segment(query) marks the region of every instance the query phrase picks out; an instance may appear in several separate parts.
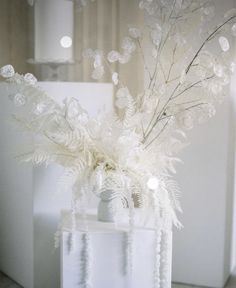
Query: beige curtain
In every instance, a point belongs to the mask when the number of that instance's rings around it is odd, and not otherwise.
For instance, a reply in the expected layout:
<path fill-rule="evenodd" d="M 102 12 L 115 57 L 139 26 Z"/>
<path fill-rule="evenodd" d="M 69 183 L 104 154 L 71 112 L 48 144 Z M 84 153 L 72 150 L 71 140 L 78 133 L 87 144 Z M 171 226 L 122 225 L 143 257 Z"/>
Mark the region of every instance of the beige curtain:
<path fill-rule="evenodd" d="M 29 23 L 29 7 L 26 0 L 0 0 L 0 66 L 2 66 L 11 63 L 15 67 L 18 72 L 25 73 L 31 69 L 27 63 L 27 59 L 29 58 L 29 51 L 30 47 L 29 42 L 29 32 L 30 28 Z"/>
<path fill-rule="evenodd" d="M 84 81 L 88 82 L 93 81 L 91 78 L 91 62 L 87 60 L 82 60 L 81 56 L 84 49 L 88 48 L 99 49 L 103 50 L 106 54 L 112 50 L 120 50 L 120 46 L 123 38 L 128 35 L 128 26 L 136 26 L 141 28 L 143 24 L 143 18 L 138 8 L 138 0 L 97 0 L 94 2 L 90 3 L 80 12 L 75 8 L 75 56 L 76 62 L 75 66 L 69 69 L 69 79 L 77 81 Z M 112 67 L 121 75 L 123 83 L 127 85 L 134 96 L 141 91 L 143 86 L 144 71 L 142 61 L 138 51 L 136 51 L 134 56 L 128 64 L 116 64 Z M 107 73 L 102 81 L 111 82 L 111 77 L 109 73 Z"/>

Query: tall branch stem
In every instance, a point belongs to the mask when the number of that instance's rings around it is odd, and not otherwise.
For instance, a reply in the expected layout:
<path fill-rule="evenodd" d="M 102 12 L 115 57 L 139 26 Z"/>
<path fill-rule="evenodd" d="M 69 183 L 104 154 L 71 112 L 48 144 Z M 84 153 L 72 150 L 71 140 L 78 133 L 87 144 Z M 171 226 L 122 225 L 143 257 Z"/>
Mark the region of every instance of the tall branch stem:
<path fill-rule="evenodd" d="M 198 56 L 201 51 L 207 42 L 212 39 L 213 36 L 224 26 L 229 22 L 235 18 L 236 18 L 236 15 L 235 15 L 231 17 L 224 22 L 215 29 L 204 41 L 200 47 L 197 51 L 193 58 L 190 62 L 189 65 L 188 65 L 186 70 L 186 74 L 188 73 L 193 63 Z"/>

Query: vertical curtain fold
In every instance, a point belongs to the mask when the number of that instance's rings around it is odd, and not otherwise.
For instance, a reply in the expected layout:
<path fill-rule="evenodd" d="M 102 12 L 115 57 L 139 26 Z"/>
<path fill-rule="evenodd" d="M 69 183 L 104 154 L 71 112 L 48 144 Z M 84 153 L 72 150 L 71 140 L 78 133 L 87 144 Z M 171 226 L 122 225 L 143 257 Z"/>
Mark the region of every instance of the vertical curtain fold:
<path fill-rule="evenodd" d="M 0 37 L 1 41 L 0 48 L 0 67 L 9 63 L 13 64 L 17 71 L 24 73 L 29 71 L 29 65 L 27 64 L 27 60 L 29 56 L 29 23 L 28 19 L 29 13 L 29 7 L 27 1 L 11 0 L 0 0 Z"/>
<path fill-rule="evenodd" d="M 70 80 L 90 82 L 94 80 L 91 79 L 92 67 L 92 61 L 82 58 L 83 50 L 89 48 L 103 50 L 106 56 L 109 51 L 114 50 L 122 51 L 121 47 L 122 39 L 128 35 L 128 26 L 134 26 L 142 28 L 143 24 L 143 19 L 141 13 L 139 12 L 137 0 L 97 0 L 96 2 L 90 3 L 80 11 L 75 8 L 75 56 L 76 62 L 70 73 Z M 117 63 L 112 65 L 112 69 L 117 71 L 122 79 L 125 85 L 127 84 L 133 95 L 142 92 L 144 73 L 143 64 L 137 47 L 137 49 L 129 64 L 121 64 Z M 110 73 L 106 73 L 102 81 L 111 82 L 111 77 Z"/>

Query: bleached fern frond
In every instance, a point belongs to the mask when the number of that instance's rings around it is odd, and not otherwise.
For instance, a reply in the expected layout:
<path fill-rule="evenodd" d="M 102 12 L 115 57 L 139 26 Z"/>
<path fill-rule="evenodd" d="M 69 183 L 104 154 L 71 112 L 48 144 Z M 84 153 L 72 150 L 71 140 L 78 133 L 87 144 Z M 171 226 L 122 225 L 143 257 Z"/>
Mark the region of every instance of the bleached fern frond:
<path fill-rule="evenodd" d="M 108 173 L 104 180 L 102 184 L 101 190 L 99 191 L 100 193 L 104 192 L 108 190 L 115 190 L 120 192 L 123 188 L 124 190 L 124 185 L 122 181 L 121 180 L 119 175 L 116 175 L 112 173 Z"/>
<path fill-rule="evenodd" d="M 181 195 L 180 190 L 178 183 L 174 180 L 169 178 L 165 180 L 165 188 L 167 193 L 168 193 L 171 204 L 172 208 L 180 212 L 182 212 L 182 210 L 179 199 Z"/>
<path fill-rule="evenodd" d="M 123 118 L 123 123 L 125 127 L 130 127 L 131 123 L 131 120 L 135 113 L 136 109 L 136 103 L 131 95 L 128 92 L 127 97 L 127 105 L 125 111 L 124 120 Z"/>
<path fill-rule="evenodd" d="M 135 207 L 142 207 L 146 204 L 145 197 L 144 193 L 143 192 L 142 181 L 138 180 L 136 176 L 137 175 L 131 174 L 133 175 L 129 175 L 129 176 L 131 180 L 130 186 L 129 188 L 131 192 L 133 201 Z"/>
<path fill-rule="evenodd" d="M 52 154 L 47 152 L 48 151 L 40 150 L 35 150 L 35 151 L 23 154 L 20 155 L 15 158 L 19 160 L 20 161 L 27 162 L 31 162 L 35 165 L 47 164 L 45 165 L 47 165 L 55 160 L 53 155 Z"/>
<path fill-rule="evenodd" d="M 183 143 L 182 139 L 180 139 L 173 137 L 168 137 L 168 139 L 167 139 L 161 144 L 161 148 L 166 155 L 171 156 L 178 154 L 180 151 L 188 145 L 185 140 Z"/>
<path fill-rule="evenodd" d="M 17 128 L 27 132 L 32 132 L 32 128 L 30 124 L 26 119 L 18 117 L 18 116 L 13 114 L 10 120 L 9 119 L 9 123 L 10 123 Z"/>
<path fill-rule="evenodd" d="M 132 198 L 134 203 L 134 207 L 141 208 L 139 207 L 143 207 L 143 198 L 141 193 L 132 193 Z"/>
<path fill-rule="evenodd" d="M 113 191 L 113 197 L 122 201 L 124 207 L 127 207 L 126 190 L 126 186 L 125 184 L 123 175 L 113 172 L 108 172 L 103 179 L 100 189 L 98 190 L 97 191 L 98 196 L 102 194 L 102 193 L 106 193 L 108 191 Z"/>
<path fill-rule="evenodd" d="M 183 225 L 179 220 L 174 210 L 172 209 L 170 212 L 172 222 L 175 227 L 180 230 L 181 229 L 184 227 Z"/>
<path fill-rule="evenodd" d="M 120 121 L 118 122 L 121 122 L 125 128 L 130 127 L 131 123 L 131 120 L 134 115 L 136 111 L 136 103 L 130 93 L 127 87 L 123 87 L 119 89 L 118 88 L 116 95 L 116 99 L 115 104 L 118 109 L 119 109 L 119 113 L 118 113 Z"/>
<path fill-rule="evenodd" d="M 82 179 L 86 172 L 87 168 L 87 164 L 86 159 L 80 159 L 76 161 L 76 162 L 73 166 L 65 168 L 64 172 L 60 180 L 59 179 L 59 184 L 61 187 L 70 188 L 75 184 L 78 179 Z"/>
<path fill-rule="evenodd" d="M 80 151 L 86 146 L 85 140 L 80 130 L 72 130 L 74 131 L 59 132 L 55 133 L 51 136 L 54 141 L 59 144 L 62 145 L 66 148 L 73 151 L 75 150 Z"/>

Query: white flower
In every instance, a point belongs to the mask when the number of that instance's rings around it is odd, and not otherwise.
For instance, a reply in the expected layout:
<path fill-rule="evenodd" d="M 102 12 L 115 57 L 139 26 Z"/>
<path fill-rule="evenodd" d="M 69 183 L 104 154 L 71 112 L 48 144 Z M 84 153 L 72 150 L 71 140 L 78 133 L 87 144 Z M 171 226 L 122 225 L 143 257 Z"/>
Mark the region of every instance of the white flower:
<path fill-rule="evenodd" d="M 95 69 L 102 66 L 102 57 L 100 55 L 96 55 L 94 58 L 94 67 Z"/>
<path fill-rule="evenodd" d="M 43 113 L 45 110 L 47 106 L 47 104 L 43 102 L 42 103 L 38 103 L 35 108 L 34 111 L 33 111 L 35 115 L 39 115 Z"/>
<path fill-rule="evenodd" d="M 190 6 L 192 1 L 190 0 L 185 0 L 183 1 L 182 2 L 182 8 L 185 9 L 188 7 L 189 7 L 189 4 Z"/>
<path fill-rule="evenodd" d="M 203 123 L 207 121 L 207 120 L 215 115 L 216 111 L 216 110 L 213 104 L 209 103 L 205 105 L 204 105 L 201 110 L 201 113 L 198 114 L 198 121 L 199 123 Z"/>
<path fill-rule="evenodd" d="M 140 30 L 138 28 L 132 27 L 130 28 L 129 29 L 129 34 L 132 38 L 137 39 L 137 38 L 141 38 L 142 34 Z"/>
<path fill-rule="evenodd" d="M 118 74 L 119 73 L 115 72 L 112 74 L 112 80 L 115 86 L 116 85 L 119 83 Z"/>
<path fill-rule="evenodd" d="M 144 111 L 149 114 L 152 114 L 153 112 L 153 108 L 157 106 L 158 102 L 158 98 L 151 98 L 146 101 L 145 102 L 144 107 Z"/>
<path fill-rule="evenodd" d="M 174 36 L 173 39 L 176 43 L 177 45 L 177 46 L 181 47 L 184 46 L 187 42 L 183 35 L 177 32 Z"/>
<path fill-rule="evenodd" d="M 133 41 L 130 37 L 125 37 L 122 42 L 122 47 L 126 52 L 131 53 L 135 51 L 136 47 L 135 43 Z"/>
<path fill-rule="evenodd" d="M 139 3 L 139 7 L 141 10 L 144 9 L 145 5 L 145 1 L 140 1 Z"/>
<path fill-rule="evenodd" d="M 234 36 L 236 36 L 236 22 L 232 27 L 231 29 L 233 37 Z"/>
<path fill-rule="evenodd" d="M 145 10 L 146 8 L 146 10 L 149 15 L 153 15 L 155 13 L 157 6 L 157 5 L 155 2 L 153 6 L 153 1 L 151 1 L 147 0 L 147 4 Z"/>
<path fill-rule="evenodd" d="M 162 95 L 164 95 L 166 92 L 166 87 L 167 89 L 166 84 L 161 84 L 158 89 L 159 93 Z"/>
<path fill-rule="evenodd" d="M 94 53 L 92 49 L 90 48 L 86 49 L 83 51 L 83 57 L 86 58 L 90 58 L 94 57 Z"/>
<path fill-rule="evenodd" d="M 13 66 L 11 65 L 5 65 L 7 66 L 3 66 L 0 70 L 0 75 L 5 78 L 9 78 L 14 76 L 15 72 Z"/>
<path fill-rule="evenodd" d="M 182 84 L 186 81 L 187 75 L 185 70 L 184 69 L 181 73 L 180 79 L 179 80 L 180 84 Z"/>
<path fill-rule="evenodd" d="M 66 107 L 67 113 L 67 117 L 71 119 L 74 118 L 76 118 L 81 115 L 86 114 L 87 114 L 86 110 L 83 109 L 80 104 L 78 100 L 74 98 L 70 99 L 66 99 L 64 102 L 64 103 Z"/>
<path fill-rule="evenodd" d="M 199 63 L 200 65 L 205 67 L 207 68 L 211 68 L 214 64 L 215 60 L 213 56 L 210 52 L 206 51 L 204 51 L 200 54 L 199 59 Z"/>
<path fill-rule="evenodd" d="M 156 23 L 155 29 L 152 30 L 150 35 L 153 43 L 154 45 L 159 46 L 162 36 L 162 28 L 157 24 Z"/>
<path fill-rule="evenodd" d="M 25 105 L 26 101 L 26 99 L 24 95 L 20 93 L 16 93 L 18 94 L 15 94 L 13 100 L 15 105 L 17 106 L 21 106 Z"/>
<path fill-rule="evenodd" d="M 183 0 L 176 0 L 176 4 L 179 9 L 180 7 L 181 9 L 182 5 Z"/>
<path fill-rule="evenodd" d="M 99 80 L 103 77 L 104 73 L 104 68 L 103 66 L 99 66 L 93 70 L 92 74 L 92 78 L 96 80 Z"/>
<path fill-rule="evenodd" d="M 218 77 L 222 77 L 224 74 L 224 67 L 222 65 L 218 64 L 214 65 L 214 66 L 213 70 L 216 76 Z"/>
<path fill-rule="evenodd" d="M 235 15 L 236 13 L 236 8 L 233 8 L 229 10 L 224 14 L 224 18 L 229 18 Z"/>
<path fill-rule="evenodd" d="M 115 103 L 115 106 L 120 109 L 123 109 L 127 106 L 128 102 L 126 98 L 118 98 Z"/>
<path fill-rule="evenodd" d="M 228 39 L 226 37 L 222 36 L 221 37 L 220 36 L 218 40 L 220 45 L 220 46 L 222 50 L 223 51 L 225 52 L 229 50 L 230 49 L 230 45 Z"/>
<path fill-rule="evenodd" d="M 199 66 L 201 65 L 197 66 L 195 70 L 195 74 L 200 78 L 198 79 L 202 79 L 202 80 L 206 78 L 208 70 L 203 66 Z"/>
<path fill-rule="evenodd" d="M 181 127 L 188 130 L 192 129 L 194 125 L 194 118 L 192 113 L 187 111 L 187 112 L 182 113 L 177 116 L 177 122 L 179 123 L 180 127 Z"/>
<path fill-rule="evenodd" d="M 223 86 L 225 86 L 229 84 L 230 83 L 230 79 L 229 75 L 228 75 L 225 73 L 220 80 L 220 84 Z"/>
<path fill-rule="evenodd" d="M 117 91 L 116 96 L 117 100 L 115 102 L 116 107 L 120 109 L 124 109 L 127 105 L 128 103 L 129 91 L 127 87 L 123 87 L 121 88 Z"/>
<path fill-rule="evenodd" d="M 125 53 L 124 54 L 119 56 L 119 63 L 123 64 L 128 63 L 131 57 L 130 53 L 127 52 Z"/>
<path fill-rule="evenodd" d="M 205 8 L 204 9 L 203 11 L 204 13 L 207 17 L 208 19 L 213 17 L 215 14 L 215 7 L 213 6 L 209 6 Z"/>
<path fill-rule="evenodd" d="M 157 58 L 158 53 L 157 49 L 153 48 L 155 49 L 152 49 L 152 56 L 153 58 Z"/>
<path fill-rule="evenodd" d="M 213 104 L 209 103 L 208 104 L 207 106 L 206 104 L 207 113 L 210 118 L 214 116 L 216 114 L 216 110 Z"/>
<path fill-rule="evenodd" d="M 29 73 L 28 73 L 24 75 L 24 79 L 27 84 L 31 85 L 35 85 L 37 82 L 37 80 L 33 74 Z"/>
<path fill-rule="evenodd" d="M 231 62 L 230 65 L 230 70 L 233 74 L 235 71 L 235 62 Z"/>
<path fill-rule="evenodd" d="M 219 94 L 222 90 L 223 89 L 222 86 L 219 81 L 215 80 L 211 81 L 208 85 L 208 89 L 215 95 Z"/>
<path fill-rule="evenodd" d="M 120 54 L 118 51 L 113 50 L 109 52 L 107 58 L 110 63 L 111 63 L 115 62 L 119 60 Z"/>

